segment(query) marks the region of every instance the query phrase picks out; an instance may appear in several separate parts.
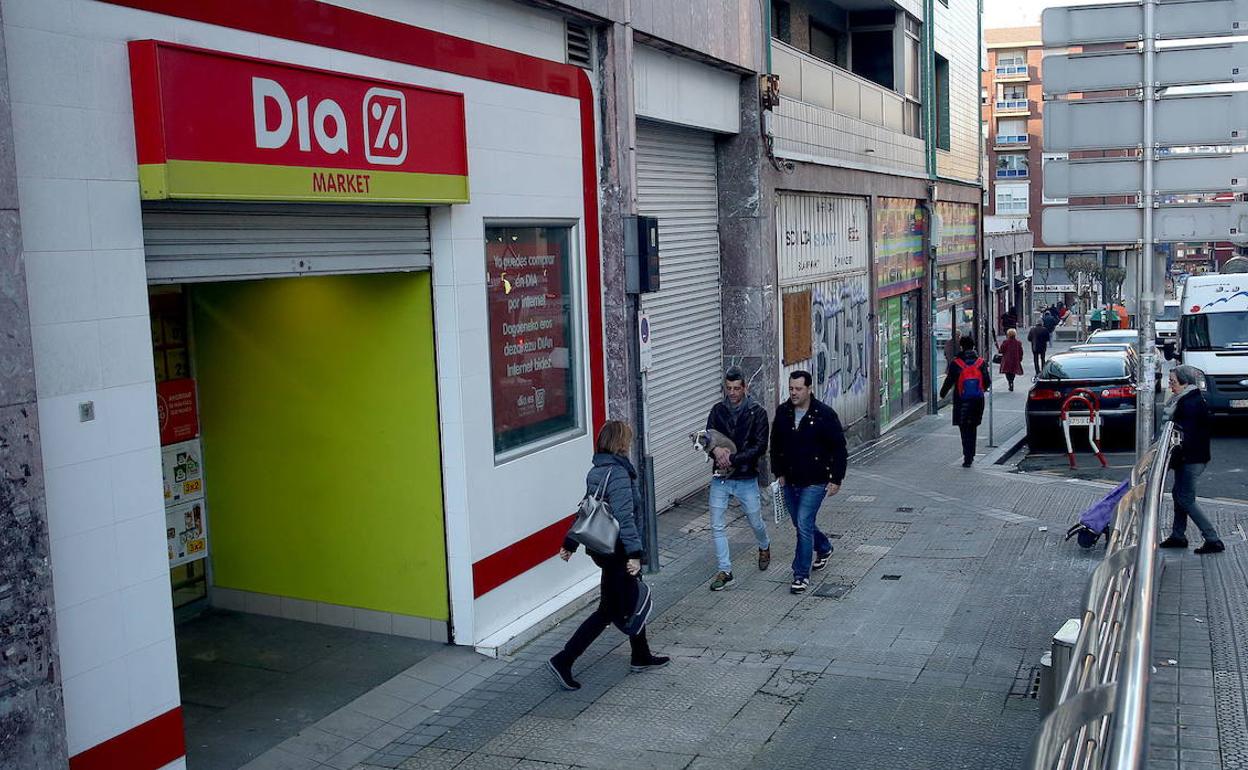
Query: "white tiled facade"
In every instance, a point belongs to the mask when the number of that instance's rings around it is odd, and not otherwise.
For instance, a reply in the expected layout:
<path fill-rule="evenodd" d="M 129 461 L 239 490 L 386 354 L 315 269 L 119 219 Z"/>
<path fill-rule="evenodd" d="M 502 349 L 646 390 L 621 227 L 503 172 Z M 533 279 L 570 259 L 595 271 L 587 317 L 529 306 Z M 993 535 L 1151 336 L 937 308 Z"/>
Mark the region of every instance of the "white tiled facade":
<path fill-rule="evenodd" d="M 934 4 L 934 44 L 936 53 L 948 60 L 950 88 L 950 150 L 937 150 L 937 170 L 939 176 L 976 184 L 980 175 L 981 140 L 980 90 L 981 84 L 980 64 L 979 6 L 975 0 L 937 0 Z"/>
<path fill-rule="evenodd" d="M 582 556 L 567 565 L 553 559 L 474 600 L 471 564 L 567 515 L 584 490 L 580 473 L 592 451 L 588 430 L 563 443 L 503 464 L 494 463 L 486 325 L 483 229 L 486 219 L 562 221 L 575 226 L 582 392 L 590 394 L 583 259 L 585 243 L 579 102 L 575 100 L 85 0 L 2 0 L 13 111 L 18 180 L 36 368 L 69 750 L 72 756 L 179 706 L 179 692 L 165 538 L 159 445 L 126 40 L 150 38 L 464 93 L 468 131 L 471 203 L 434 209 L 431 219 L 435 318 L 451 604 L 456 642 L 472 644 L 590 574 L 594 566 Z M 507 2 L 458 3 L 453 0 L 344 0 L 341 5 L 561 61 L 564 31 L 559 17 Z M 93 402 L 95 420 L 79 422 L 79 405 Z M 385 621 L 371 616 L 353 621 L 368 627 Z M 588 400 L 582 398 L 584 426 L 590 421 Z"/>

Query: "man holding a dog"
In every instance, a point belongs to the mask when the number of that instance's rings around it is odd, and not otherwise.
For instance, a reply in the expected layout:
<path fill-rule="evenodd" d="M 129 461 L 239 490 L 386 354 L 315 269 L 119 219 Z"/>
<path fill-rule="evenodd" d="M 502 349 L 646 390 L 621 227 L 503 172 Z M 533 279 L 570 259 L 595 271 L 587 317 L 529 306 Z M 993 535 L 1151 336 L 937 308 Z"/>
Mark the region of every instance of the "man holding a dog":
<path fill-rule="evenodd" d="M 719 569 L 710 586 L 711 591 L 721 591 L 734 581 L 727 532 L 727 507 L 734 496 L 743 508 L 754 531 L 758 547 L 758 568 L 765 571 L 770 563 L 770 544 L 765 522 L 761 514 L 761 498 L 758 482 L 758 466 L 768 447 L 768 418 L 766 410 L 750 396 L 742 371 L 734 365 L 726 371 L 724 379 L 725 398 L 711 409 L 707 424 L 707 431 L 716 431 L 735 443 L 735 451 L 722 446 L 711 450 L 716 472 L 710 487 L 709 504 L 712 534 Z"/>

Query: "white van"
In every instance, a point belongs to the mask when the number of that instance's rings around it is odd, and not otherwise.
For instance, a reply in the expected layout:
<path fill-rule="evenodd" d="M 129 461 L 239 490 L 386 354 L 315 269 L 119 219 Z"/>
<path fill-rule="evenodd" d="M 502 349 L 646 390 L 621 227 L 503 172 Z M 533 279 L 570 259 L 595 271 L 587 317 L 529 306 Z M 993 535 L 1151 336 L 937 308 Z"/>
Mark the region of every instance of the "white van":
<path fill-rule="evenodd" d="M 1176 346 L 1179 362 L 1198 368 L 1204 375 L 1201 387 L 1211 410 L 1248 412 L 1248 274 L 1207 274 L 1190 276 L 1185 283 L 1179 300 L 1181 312 Z"/>
<path fill-rule="evenodd" d="M 1180 318 L 1180 304 L 1178 300 L 1166 300 L 1162 312 L 1155 320 L 1156 346 L 1161 347 L 1175 343 L 1177 338 L 1178 323 Z"/>

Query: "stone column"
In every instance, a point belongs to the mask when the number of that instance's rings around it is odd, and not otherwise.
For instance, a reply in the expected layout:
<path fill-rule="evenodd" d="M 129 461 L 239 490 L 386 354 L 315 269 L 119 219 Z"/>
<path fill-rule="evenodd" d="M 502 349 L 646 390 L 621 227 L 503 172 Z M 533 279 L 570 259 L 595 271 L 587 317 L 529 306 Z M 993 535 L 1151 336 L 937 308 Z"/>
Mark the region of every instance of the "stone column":
<path fill-rule="evenodd" d="M 770 200 L 764 198 L 763 167 L 766 162 L 760 124 L 760 97 L 758 76 L 742 77 L 740 92 L 741 116 L 739 133 L 720 140 L 717 149 L 724 365 L 738 365 L 750 381 L 750 393 L 770 411 L 778 401 L 776 380 L 778 376 L 778 331 L 776 323 L 776 266 L 772 249 L 766 247 L 771 217 Z"/>
<path fill-rule="evenodd" d="M 31 332 L 21 240 L 6 60 L 2 29 L 0 25 L 0 638 L 5 639 L 0 650 L 0 767 L 28 768 L 65 767 L 67 760 L 64 716 L 57 647 L 48 532 L 31 341 Z"/>

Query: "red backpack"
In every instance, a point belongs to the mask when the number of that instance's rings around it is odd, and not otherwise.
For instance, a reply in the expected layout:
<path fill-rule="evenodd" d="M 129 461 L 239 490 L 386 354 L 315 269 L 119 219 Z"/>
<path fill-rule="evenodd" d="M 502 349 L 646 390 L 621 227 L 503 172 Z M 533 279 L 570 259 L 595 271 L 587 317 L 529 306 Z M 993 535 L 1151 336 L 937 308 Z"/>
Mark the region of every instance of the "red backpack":
<path fill-rule="evenodd" d="M 962 358 L 955 358 L 954 362 L 960 370 L 956 386 L 958 396 L 962 399 L 980 399 L 984 397 L 985 386 L 982 366 L 984 362 L 982 358 L 977 358 L 974 364 L 967 364 Z"/>

